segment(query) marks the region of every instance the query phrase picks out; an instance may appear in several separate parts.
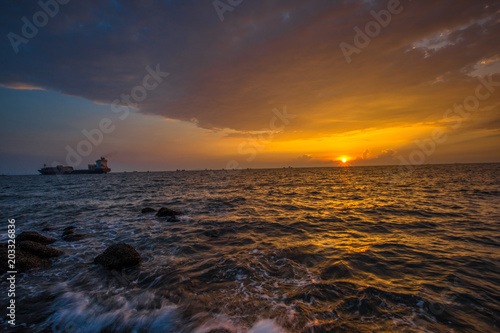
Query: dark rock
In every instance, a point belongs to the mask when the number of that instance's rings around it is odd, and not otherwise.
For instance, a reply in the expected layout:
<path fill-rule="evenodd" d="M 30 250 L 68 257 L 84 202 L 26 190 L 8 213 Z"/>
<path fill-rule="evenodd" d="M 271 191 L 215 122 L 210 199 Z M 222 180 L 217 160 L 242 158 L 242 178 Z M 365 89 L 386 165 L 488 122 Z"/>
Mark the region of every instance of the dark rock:
<path fill-rule="evenodd" d="M 82 233 L 76 233 L 72 231 L 71 232 L 65 235 L 63 233 L 62 239 L 69 242 L 72 242 L 80 240 L 86 237 L 86 235 Z"/>
<path fill-rule="evenodd" d="M 48 259 L 39 257 L 30 253 L 22 251 L 19 251 L 16 255 L 16 269 L 19 271 L 25 271 L 30 269 L 48 266 L 50 262 L 49 261 Z"/>
<path fill-rule="evenodd" d="M 218 329 L 213 329 L 207 332 L 208 333 L 233 333 L 229 330 L 224 328 L 216 328 Z"/>
<path fill-rule="evenodd" d="M 63 230 L 63 232 L 72 231 L 72 230 L 78 228 L 75 226 L 67 226 L 69 227 L 65 227 Z"/>
<path fill-rule="evenodd" d="M 41 258 L 49 258 L 56 257 L 64 253 L 60 250 L 54 248 L 48 247 L 45 245 L 36 242 L 30 241 L 23 241 L 18 244 L 18 249 Z"/>
<path fill-rule="evenodd" d="M 26 231 L 28 232 L 23 232 L 16 237 L 17 242 L 26 241 L 31 241 L 46 245 L 49 244 L 56 242 L 56 239 L 47 237 L 42 235 L 37 232 L 31 231 Z"/>
<path fill-rule="evenodd" d="M 99 264 L 109 269 L 119 269 L 127 267 L 131 267 L 137 265 L 141 262 L 141 258 L 139 253 L 131 246 L 125 243 L 119 243 L 110 246 L 100 255 L 95 258 L 94 261 L 95 264 Z"/>
<path fill-rule="evenodd" d="M 174 217 L 177 215 L 181 215 L 183 214 L 179 212 L 168 208 L 162 207 L 157 213 L 156 215 L 159 217 Z"/>
<path fill-rule="evenodd" d="M 151 213 L 156 212 L 156 210 L 152 208 L 148 207 L 144 208 L 143 208 L 141 212 L 142 213 Z"/>
<path fill-rule="evenodd" d="M 35 268 L 41 267 L 49 265 L 49 259 L 41 258 L 32 254 L 28 252 L 17 250 L 15 260 L 15 270 L 19 272 L 25 271 L 30 269 Z M 8 251 L 7 247 L 2 246 L 0 249 L 0 273 L 4 273 L 8 271 L 13 270 L 8 265 Z"/>

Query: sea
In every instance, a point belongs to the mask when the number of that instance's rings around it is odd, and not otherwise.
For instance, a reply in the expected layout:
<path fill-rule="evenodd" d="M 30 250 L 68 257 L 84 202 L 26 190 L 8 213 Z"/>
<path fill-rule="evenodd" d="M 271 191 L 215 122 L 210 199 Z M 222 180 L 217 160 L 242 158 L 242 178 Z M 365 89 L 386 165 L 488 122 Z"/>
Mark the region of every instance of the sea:
<path fill-rule="evenodd" d="M 7 324 L 8 287 L 7 274 L 1 276 L 0 287 L 0 324 L 2 330 L 17 332 L 251 332 L 500 332 L 500 164 L 419 165 L 395 182 L 391 176 L 401 172 L 397 166 L 223 170 L 163 172 L 112 173 L 104 175 L 30 176 L 0 176 L 1 242 L 6 243 L 8 219 L 15 219 L 16 233 L 35 231 L 58 240 L 50 246 L 63 250 L 64 255 L 51 259 L 51 266 L 16 273 L 16 327 Z M 120 242 L 130 244 L 141 254 L 142 262 L 139 266 L 111 271 L 93 263 L 94 258 L 111 245 Z M 173 209 L 183 213 L 176 220 L 140 213 L 144 207 Z M 83 239 L 71 242 L 62 239 L 63 229 L 71 226 L 85 235 Z"/>

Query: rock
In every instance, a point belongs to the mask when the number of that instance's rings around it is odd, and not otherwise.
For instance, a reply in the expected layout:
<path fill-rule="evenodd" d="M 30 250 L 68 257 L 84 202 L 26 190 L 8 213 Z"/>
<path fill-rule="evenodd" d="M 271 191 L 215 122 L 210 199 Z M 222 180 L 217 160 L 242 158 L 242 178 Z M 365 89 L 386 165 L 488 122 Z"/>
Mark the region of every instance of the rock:
<path fill-rule="evenodd" d="M 95 258 L 94 261 L 95 264 L 99 264 L 109 269 L 119 269 L 127 267 L 131 267 L 137 265 L 141 262 L 141 258 L 139 253 L 131 246 L 125 243 L 119 243 L 110 246 L 100 255 Z"/>
<path fill-rule="evenodd" d="M 207 332 L 208 333 L 233 333 L 229 330 L 224 328 L 216 328 L 218 329 L 213 329 Z"/>
<path fill-rule="evenodd" d="M 63 232 L 64 232 L 73 231 L 71 230 L 78 228 L 75 226 L 67 226 L 69 227 L 65 227 L 63 230 Z"/>
<path fill-rule="evenodd" d="M 156 212 L 156 210 L 152 208 L 148 207 L 144 208 L 143 208 L 141 212 L 141 213 L 145 214 L 143 213 L 152 213 Z"/>
<path fill-rule="evenodd" d="M 25 231 L 27 232 L 23 232 L 16 237 L 17 242 L 27 241 L 31 241 L 46 245 L 56 242 L 56 239 L 47 237 L 42 235 L 37 232 L 31 231 Z"/>
<path fill-rule="evenodd" d="M 23 241 L 18 244 L 18 249 L 22 251 L 41 258 L 49 258 L 56 257 L 62 254 L 62 251 L 54 248 L 48 247 L 45 245 L 32 241 Z"/>
<path fill-rule="evenodd" d="M 80 240 L 86 237 L 86 235 L 82 233 L 76 233 L 72 231 L 71 232 L 65 235 L 63 233 L 62 239 L 69 242 L 72 242 Z"/>
<path fill-rule="evenodd" d="M 49 259 L 41 258 L 28 252 L 17 250 L 15 260 L 15 270 L 19 272 L 25 271 L 30 269 L 35 268 L 41 267 L 49 265 Z M 12 270 L 8 265 L 8 254 L 7 243 L 4 247 L 3 244 L 0 248 L 0 273 L 4 273 L 8 271 Z"/>
<path fill-rule="evenodd" d="M 63 252 L 57 249 L 45 246 L 48 244 L 54 243 L 57 239 L 50 238 L 33 231 L 22 232 L 22 233 L 16 237 L 17 245 L 15 257 L 15 270 L 20 271 L 25 271 L 33 268 L 37 268 L 50 265 L 48 258 L 55 257 L 61 255 Z M 2 272 L 5 272 L 12 269 L 8 265 L 8 245 L 3 243 L 0 247 L 0 258 L 1 262 L 0 265 Z"/>
<path fill-rule="evenodd" d="M 159 217 L 174 217 L 177 215 L 181 215 L 183 214 L 179 212 L 168 208 L 162 207 L 157 213 L 156 215 Z"/>
<path fill-rule="evenodd" d="M 42 258 L 30 253 L 22 251 L 19 251 L 16 255 L 16 269 L 19 271 L 25 271 L 30 269 L 37 268 L 50 265 L 49 264 L 49 260 L 45 258 Z"/>

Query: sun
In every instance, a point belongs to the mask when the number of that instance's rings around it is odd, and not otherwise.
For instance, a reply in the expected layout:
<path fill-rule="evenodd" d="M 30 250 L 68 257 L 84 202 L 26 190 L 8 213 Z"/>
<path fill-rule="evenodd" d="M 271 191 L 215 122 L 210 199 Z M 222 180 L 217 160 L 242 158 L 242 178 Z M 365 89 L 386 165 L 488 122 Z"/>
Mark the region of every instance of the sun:
<path fill-rule="evenodd" d="M 343 163 L 346 163 L 347 162 L 347 158 L 343 158 L 341 159 Z"/>

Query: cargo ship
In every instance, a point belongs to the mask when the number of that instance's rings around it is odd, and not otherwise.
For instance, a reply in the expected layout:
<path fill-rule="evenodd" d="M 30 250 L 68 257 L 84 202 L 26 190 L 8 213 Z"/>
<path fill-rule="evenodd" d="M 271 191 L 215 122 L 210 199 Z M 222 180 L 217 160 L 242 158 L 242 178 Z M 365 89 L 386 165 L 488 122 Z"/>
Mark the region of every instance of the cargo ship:
<path fill-rule="evenodd" d="M 89 164 L 87 169 L 76 170 L 71 166 L 67 166 L 59 165 L 55 167 L 47 167 L 46 164 L 39 171 L 43 175 L 54 175 L 77 174 L 106 174 L 112 170 L 107 166 L 107 161 L 103 156 L 93 164 Z"/>

